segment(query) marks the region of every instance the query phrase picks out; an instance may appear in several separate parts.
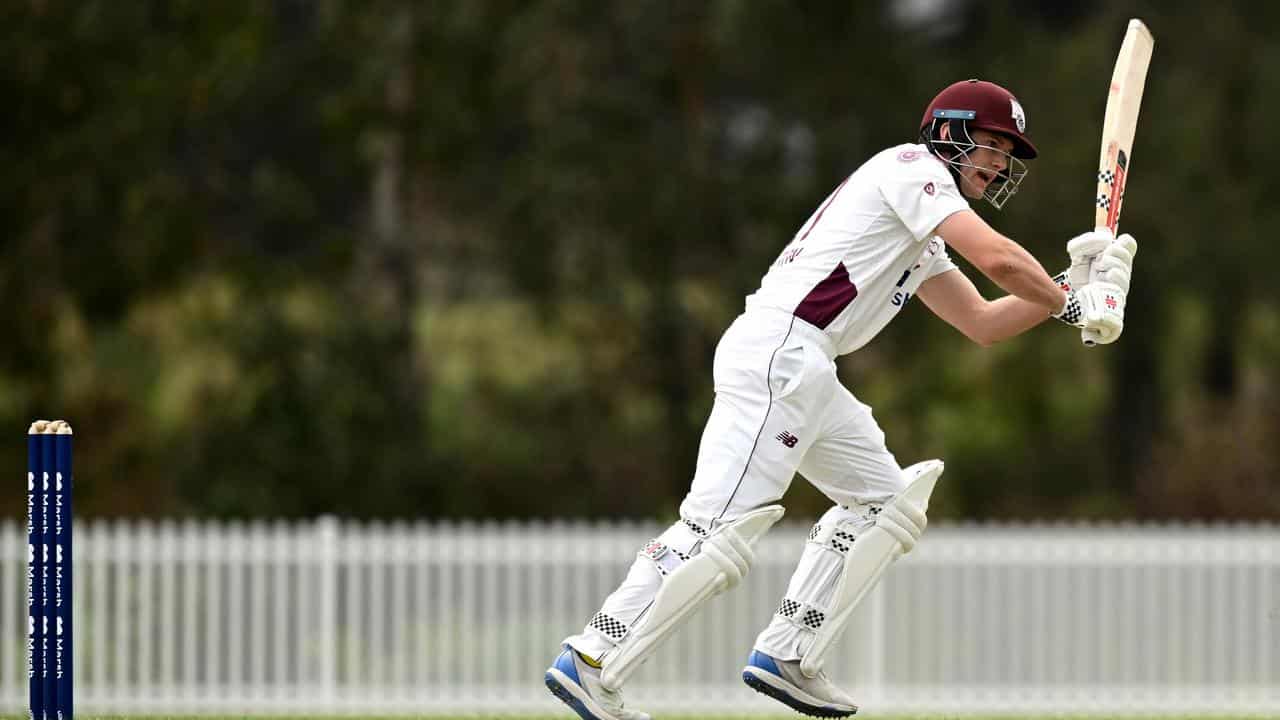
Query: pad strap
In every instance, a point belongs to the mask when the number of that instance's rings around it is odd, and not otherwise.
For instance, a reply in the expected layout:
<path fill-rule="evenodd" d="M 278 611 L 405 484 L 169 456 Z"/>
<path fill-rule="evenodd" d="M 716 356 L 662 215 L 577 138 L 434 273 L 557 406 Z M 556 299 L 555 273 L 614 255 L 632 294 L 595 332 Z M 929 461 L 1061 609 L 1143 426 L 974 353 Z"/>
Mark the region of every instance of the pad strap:
<path fill-rule="evenodd" d="M 646 543 L 638 554 L 652 562 L 660 575 L 666 576 L 677 569 L 680 565 L 688 560 L 690 556 L 663 542 L 660 538 L 655 538 Z"/>
<path fill-rule="evenodd" d="M 626 624 L 615 618 L 602 612 L 597 612 L 592 618 L 588 625 L 590 629 L 602 635 L 615 645 L 621 642 L 631 630 Z"/>
<path fill-rule="evenodd" d="M 852 526 L 844 523 L 817 523 L 811 530 L 808 537 L 809 542 L 822 546 L 842 556 L 846 555 L 856 539 Z"/>
<path fill-rule="evenodd" d="M 818 631 L 826 620 L 826 612 L 817 606 L 790 598 L 784 597 L 776 614 L 801 629 L 812 632 Z"/>

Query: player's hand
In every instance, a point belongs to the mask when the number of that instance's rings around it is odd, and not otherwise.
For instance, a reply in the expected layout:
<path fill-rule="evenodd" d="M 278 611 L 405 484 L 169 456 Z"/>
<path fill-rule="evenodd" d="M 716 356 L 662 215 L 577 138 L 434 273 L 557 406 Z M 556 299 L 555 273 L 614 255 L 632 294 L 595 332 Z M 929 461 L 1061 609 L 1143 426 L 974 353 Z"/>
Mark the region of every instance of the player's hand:
<path fill-rule="evenodd" d="M 1086 345 L 1093 344 L 1109 344 L 1115 342 L 1123 332 L 1126 291 L 1115 284 L 1101 281 L 1091 283 L 1079 292 L 1084 318 L 1082 338 Z"/>
<path fill-rule="evenodd" d="M 1066 248 L 1072 262 L 1067 271 L 1067 280 L 1073 288 L 1082 288 L 1094 279 L 1093 274 L 1095 260 L 1113 243 L 1113 236 L 1109 228 L 1102 227 L 1095 230 L 1081 234 L 1068 241 Z"/>
<path fill-rule="evenodd" d="M 1103 227 L 1077 236 L 1067 242 L 1067 250 L 1072 262 L 1065 274 L 1068 285 L 1077 289 L 1093 282 L 1102 281 L 1117 285 L 1127 294 L 1133 263 L 1137 248 L 1137 243 L 1133 236 L 1127 233 L 1113 239 L 1108 228 Z"/>
<path fill-rule="evenodd" d="M 1108 318 L 1099 329 L 1088 327 L 1082 328 L 1081 339 L 1086 346 L 1115 342 L 1123 328 L 1123 305 L 1130 287 L 1133 261 L 1137 248 L 1136 240 L 1129 233 L 1113 239 L 1109 228 L 1099 227 L 1093 231 L 1081 234 L 1067 242 L 1067 250 L 1072 263 L 1064 274 L 1066 281 L 1064 288 L 1070 287 L 1083 292 L 1086 287 L 1095 283 L 1101 283 L 1117 289 L 1119 294 L 1113 294 L 1112 300 L 1120 309 L 1118 318 Z M 1113 313 L 1112 308 L 1108 307 L 1103 315 Z M 1119 329 L 1109 330 L 1113 326 Z"/>
<path fill-rule="evenodd" d="M 1118 285 L 1099 281 L 1080 288 L 1067 289 L 1067 299 L 1062 311 L 1053 316 L 1082 330 L 1095 344 L 1108 344 L 1116 341 L 1123 332 L 1125 300 L 1125 294 Z"/>
<path fill-rule="evenodd" d="M 1134 259 L 1137 249 L 1136 241 L 1131 234 L 1122 234 L 1108 245 L 1094 260 L 1090 269 L 1089 282 L 1106 282 L 1118 286 L 1127 295 L 1129 289 Z"/>
<path fill-rule="evenodd" d="M 1129 291 L 1133 262 L 1137 249 L 1136 239 L 1130 234 L 1122 234 L 1108 245 L 1092 262 L 1090 270 L 1090 283 L 1106 283 L 1119 288 L 1122 294 L 1120 301 L 1122 306 Z M 1095 330 L 1086 328 L 1081 330 L 1081 341 L 1087 347 L 1114 342 L 1119 333 L 1109 339 L 1104 340 L 1102 335 Z"/>

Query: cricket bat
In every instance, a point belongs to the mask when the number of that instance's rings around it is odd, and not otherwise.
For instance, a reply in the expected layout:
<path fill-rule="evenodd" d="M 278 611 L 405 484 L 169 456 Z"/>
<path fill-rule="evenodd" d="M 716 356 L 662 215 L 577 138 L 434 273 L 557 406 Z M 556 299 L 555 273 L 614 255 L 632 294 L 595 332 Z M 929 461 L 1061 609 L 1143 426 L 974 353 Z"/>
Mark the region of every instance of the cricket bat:
<path fill-rule="evenodd" d="M 1127 180 L 1130 170 L 1131 152 L 1148 68 L 1154 46 L 1153 36 L 1141 20 L 1131 18 L 1118 55 L 1111 80 L 1103 123 L 1095 209 L 1095 228 L 1108 228 L 1116 235 Z M 1087 345 L 1095 345 L 1095 331 L 1084 329 L 1081 340 Z"/>

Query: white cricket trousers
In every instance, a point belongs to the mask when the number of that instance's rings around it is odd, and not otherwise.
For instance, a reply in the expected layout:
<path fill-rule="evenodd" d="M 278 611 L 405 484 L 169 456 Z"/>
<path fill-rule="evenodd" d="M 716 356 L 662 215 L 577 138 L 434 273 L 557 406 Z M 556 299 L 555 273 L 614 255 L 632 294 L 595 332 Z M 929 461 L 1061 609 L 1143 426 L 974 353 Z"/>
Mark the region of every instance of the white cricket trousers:
<path fill-rule="evenodd" d="M 826 515 L 838 514 L 851 521 L 860 514 L 850 509 L 883 504 L 903 489 L 902 469 L 885 445 L 884 434 L 867 406 L 858 400 L 839 382 L 834 361 L 835 351 L 829 337 L 813 326 L 781 310 L 749 309 L 732 323 L 717 346 L 714 362 L 715 402 L 702 436 L 695 475 L 690 490 L 680 506 L 680 518 L 657 539 L 686 558 L 694 552 L 707 533 L 753 509 L 780 501 L 797 471 L 836 504 Z M 581 633 L 564 641 L 590 658 L 605 658 L 649 607 L 663 580 L 654 562 L 642 549 L 621 586 L 609 596 Z M 843 564 L 839 557 L 808 544 L 786 595 L 822 604 Z M 781 659 L 797 659 L 810 640 L 800 626 L 776 615 L 755 643 L 758 648 Z"/>

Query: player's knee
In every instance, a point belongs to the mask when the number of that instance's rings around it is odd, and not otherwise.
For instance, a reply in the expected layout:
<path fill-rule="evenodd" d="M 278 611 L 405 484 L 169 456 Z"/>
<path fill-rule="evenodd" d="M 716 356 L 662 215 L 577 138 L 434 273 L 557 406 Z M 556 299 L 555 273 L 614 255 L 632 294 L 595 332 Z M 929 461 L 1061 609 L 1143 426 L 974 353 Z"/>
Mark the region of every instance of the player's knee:
<path fill-rule="evenodd" d="M 859 504 L 850 506 L 835 505 L 823 514 L 808 534 L 808 542 L 827 548 L 844 555 L 857 536 L 875 523 L 875 514 L 877 506 Z"/>
<path fill-rule="evenodd" d="M 821 516 L 814 528 L 819 528 L 823 526 L 832 526 L 854 522 L 858 519 L 859 514 L 855 509 L 859 507 L 858 505 L 850 506 L 834 505 Z"/>

